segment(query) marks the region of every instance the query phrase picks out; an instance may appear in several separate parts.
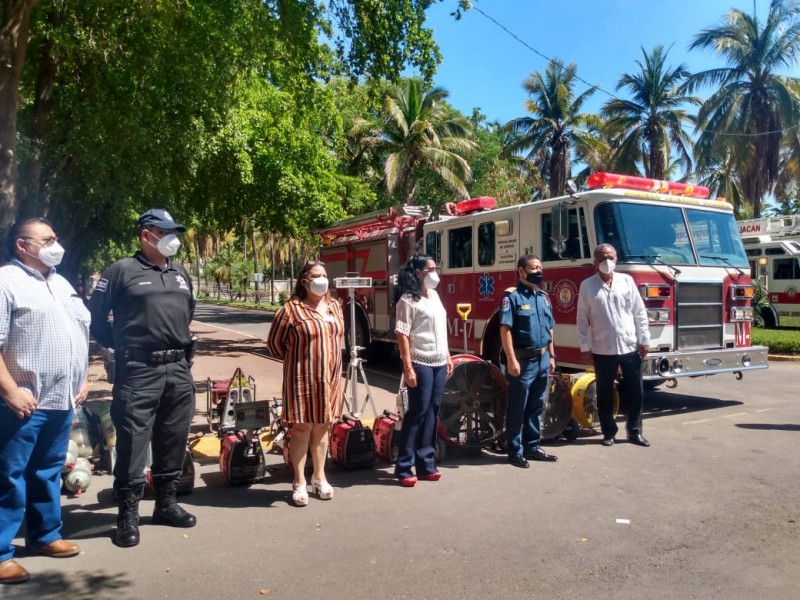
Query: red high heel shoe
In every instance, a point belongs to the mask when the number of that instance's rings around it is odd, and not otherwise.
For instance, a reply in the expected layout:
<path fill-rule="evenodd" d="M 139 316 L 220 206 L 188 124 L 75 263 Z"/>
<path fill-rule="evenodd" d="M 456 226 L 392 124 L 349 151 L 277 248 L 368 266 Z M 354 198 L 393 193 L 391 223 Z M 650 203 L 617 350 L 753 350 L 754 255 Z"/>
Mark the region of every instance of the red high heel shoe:
<path fill-rule="evenodd" d="M 419 480 L 432 481 L 440 481 L 442 474 L 438 471 L 434 471 L 436 472 L 426 474 L 422 474 L 417 476 Z"/>
<path fill-rule="evenodd" d="M 410 476 L 408 477 L 402 477 L 398 479 L 399 483 L 402 487 L 414 487 L 418 480 L 418 478 L 414 476 Z"/>

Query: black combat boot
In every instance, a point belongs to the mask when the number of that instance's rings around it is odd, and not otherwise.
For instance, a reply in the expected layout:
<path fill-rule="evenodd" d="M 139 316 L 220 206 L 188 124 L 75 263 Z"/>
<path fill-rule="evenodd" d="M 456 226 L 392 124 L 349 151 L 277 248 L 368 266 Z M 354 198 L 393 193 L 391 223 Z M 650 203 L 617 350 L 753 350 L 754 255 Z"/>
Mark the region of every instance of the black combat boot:
<path fill-rule="evenodd" d="M 170 525 L 168 526 L 187 528 L 192 527 L 196 525 L 196 518 L 177 504 L 176 499 L 177 481 L 171 481 L 172 482 L 157 483 L 154 488 L 156 499 L 152 522 L 155 524 Z"/>
<path fill-rule="evenodd" d="M 119 504 L 119 509 L 117 521 L 117 528 L 114 537 L 114 544 L 120 547 L 132 547 L 138 545 L 140 540 L 138 507 L 143 489 L 134 488 L 119 490 L 116 492 Z"/>

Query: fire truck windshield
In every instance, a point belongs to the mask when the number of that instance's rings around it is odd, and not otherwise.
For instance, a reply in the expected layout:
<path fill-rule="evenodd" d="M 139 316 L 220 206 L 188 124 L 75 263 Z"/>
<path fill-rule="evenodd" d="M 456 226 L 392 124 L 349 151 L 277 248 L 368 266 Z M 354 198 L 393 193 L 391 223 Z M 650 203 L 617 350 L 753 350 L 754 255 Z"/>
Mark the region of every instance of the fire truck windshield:
<path fill-rule="evenodd" d="M 669 265 L 748 266 L 733 215 L 715 211 L 682 207 L 620 202 L 600 204 L 596 209 L 596 220 L 599 242 L 612 244 L 617 251 L 619 262 L 652 262 Z"/>

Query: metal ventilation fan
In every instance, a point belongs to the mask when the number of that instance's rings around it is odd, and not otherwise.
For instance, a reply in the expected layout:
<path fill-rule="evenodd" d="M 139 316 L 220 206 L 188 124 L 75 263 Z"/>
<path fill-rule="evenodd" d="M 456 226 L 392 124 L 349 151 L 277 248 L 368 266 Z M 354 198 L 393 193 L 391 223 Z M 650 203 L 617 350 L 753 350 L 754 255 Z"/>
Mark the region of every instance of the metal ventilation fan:
<path fill-rule="evenodd" d="M 592 429 L 598 422 L 596 384 L 594 372 L 590 371 L 579 377 L 573 385 L 571 394 L 574 401 L 573 415 L 581 427 L 587 429 Z M 619 407 L 619 382 L 615 381 L 614 392 L 614 416 L 618 415 Z"/>
<path fill-rule="evenodd" d="M 559 376 L 551 376 L 548 380 L 548 388 L 541 423 L 541 434 L 543 439 L 554 439 L 559 437 L 568 425 L 572 416 L 573 403 L 569 388 L 565 381 Z"/>
<path fill-rule="evenodd" d="M 448 446 L 479 447 L 491 444 L 503 430 L 505 418 L 508 384 L 500 369 L 491 363 L 474 356 L 465 355 L 453 357 L 454 369 L 446 380 L 440 412 L 439 434 Z"/>

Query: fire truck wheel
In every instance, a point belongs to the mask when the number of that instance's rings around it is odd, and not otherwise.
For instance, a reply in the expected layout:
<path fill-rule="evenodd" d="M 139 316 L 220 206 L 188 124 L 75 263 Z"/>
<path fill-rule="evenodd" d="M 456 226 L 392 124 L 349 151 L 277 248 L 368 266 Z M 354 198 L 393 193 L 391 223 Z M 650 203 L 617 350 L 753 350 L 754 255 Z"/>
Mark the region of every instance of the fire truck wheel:
<path fill-rule="evenodd" d="M 764 327 L 769 329 L 777 327 L 776 319 L 772 311 L 767 308 L 763 308 L 761 311 L 761 315 L 764 323 Z"/>
<path fill-rule="evenodd" d="M 665 383 L 666 379 L 659 379 L 657 380 L 648 380 L 643 382 L 644 388 L 648 390 L 655 390 L 660 386 Z"/>
<path fill-rule="evenodd" d="M 359 351 L 359 356 L 366 361 L 371 362 L 375 362 L 375 360 L 380 353 L 376 351 L 376 344 L 369 344 L 369 328 L 367 322 L 361 314 L 356 314 L 356 345 L 363 349 Z M 351 349 L 351 338 L 350 333 L 349 312 L 345 318 L 345 340 L 346 360 L 349 360 Z"/>

